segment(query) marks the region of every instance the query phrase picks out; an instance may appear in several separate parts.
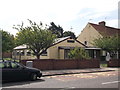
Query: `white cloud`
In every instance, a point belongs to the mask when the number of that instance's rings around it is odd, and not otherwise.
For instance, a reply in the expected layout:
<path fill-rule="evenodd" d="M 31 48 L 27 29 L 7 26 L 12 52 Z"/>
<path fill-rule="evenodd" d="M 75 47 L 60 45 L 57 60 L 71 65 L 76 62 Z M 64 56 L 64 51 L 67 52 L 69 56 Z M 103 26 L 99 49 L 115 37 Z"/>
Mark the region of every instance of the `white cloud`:
<path fill-rule="evenodd" d="M 118 28 L 118 20 L 117 19 L 113 19 L 111 20 L 107 20 L 106 23 L 107 26 L 115 26 L 113 27 Z"/>
<path fill-rule="evenodd" d="M 107 16 L 109 13 L 109 12 L 114 10 L 118 8 L 118 0 L 1 0 L 0 3 L 0 13 L 1 11 L 0 20 L 0 28 L 6 29 L 10 30 L 10 32 L 14 33 L 16 31 L 11 31 L 13 30 L 12 27 L 14 24 L 19 24 L 22 22 L 20 21 L 26 22 L 27 19 L 30 19 L 37 22 L 41 21 L 47 23 L 47 24 L 53 21 L 58 24 L 63 25 L 63 23 L 65 28 L 71 27 L 69 26 L 71 22 L 74 23 L 73 21 L 84 17 L 88 19 L 95 19 L 101 17 Z M 88 11 L 90 7 L 92 9 L 89 11 L 83 12 L 84 8 L 88 9 Z M 75 26 L 76 24 L 81 25 L 75 22 Z M 89 21 L 84 21 L 87 22 Z M 76 27 L 78 27 L 77 25 Z"/>

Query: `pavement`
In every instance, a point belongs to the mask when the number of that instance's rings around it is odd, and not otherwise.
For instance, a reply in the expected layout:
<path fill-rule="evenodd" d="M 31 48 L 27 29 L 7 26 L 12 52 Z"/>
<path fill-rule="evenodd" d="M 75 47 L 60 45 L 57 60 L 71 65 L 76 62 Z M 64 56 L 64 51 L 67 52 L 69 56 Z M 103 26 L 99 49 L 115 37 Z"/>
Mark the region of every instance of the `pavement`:
<path fill-rule="evenodd" d="M 112 68 L 104 67 L 100 67 L 102 68 L 97 68 L 83 69 L 74 69 L 60 70 L 50 70 L 42 71 L 43 76 L 42 74 L 43 77 L 50 76 L 61 75 L 74 74 L 86 73 L 90 73 L 103 72 L 116 71 L 119 69 L 117 68 Z"/>

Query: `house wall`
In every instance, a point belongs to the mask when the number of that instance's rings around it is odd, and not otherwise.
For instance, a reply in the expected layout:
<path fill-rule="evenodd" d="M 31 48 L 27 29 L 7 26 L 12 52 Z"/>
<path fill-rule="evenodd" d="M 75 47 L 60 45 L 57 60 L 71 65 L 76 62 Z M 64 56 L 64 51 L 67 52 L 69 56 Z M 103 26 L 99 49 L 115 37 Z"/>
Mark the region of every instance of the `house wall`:
<path fill-rule="evenodd" d="M 68 39 L 64 41 L 62 41 L 62 42 L 55 45 L 49 48 L 48 52 L 49 58 L 50 59 L 64 59 L 64 49 L 58 49 L 58 47 L 62 47 L 60 46 L 65 47 L 85 47 L 76 41 L 73 43 L 68 43 L 67 40 L 74 40 L 72 39 Z"/>
<path fill-rule="evenodd" d="M 58 47 L 57 46 L 53 46 L 48 49 L 48 53 L 49 59 L 57 59 L 58 57 Z"/>
<path fill-rule="evenodd" d="M 73 39 L 68 39 L 66 40 L 61 42 L 57 44 L 52 46 L 49 48 L 48 47 L 47 54 L 46 56 L 41 55 L 40 58 L 41 59 L 64 59 L 64 49 L 60 49 L 57 47 L 62 47 L 60 46 L 65 47 L 85 47 L 76 41 L 73 43 L 67 42 L 67 40 L 75 40 Z M 17 55 L 15 56 L 14 54 L 12 58 L 21 59 L 19 60 L 28 59 L 36 59 L 36 56 L 30 55 L 31 56 L 27 56 L 27 49 L 23 49 L 23 50 L 17 50 L 15 51 L 22 52 L 24 50 L 24 55 Z"/>
<path fill-rule="evenodd" d="M 42 54 L 40 57 L 40 59 L 49 59 L 49 48 L 47 51 L 47 55 L 43 56 Z"/>
<path fill-rule="evenodd" d="M 80 32 L 82 33 L 78 36 L 77 40 L 83 43 L 84 45 L 86 40 L 87 42 L 87 46 L 94 46 L 90 43 L 94 43 L 92 41 L 97 38 L 102 37 L 99 32 L 96 31 L 95 28 L 94 28 L 88 23 L 84 29 L 82 29 L 84 30 Z"/>
<path fill-rule="evenodd" d="M 17 60 L 30 59 L 35 59 L 37 57 L 31 54 L 29 57 L 27 54 L 27 50 L 29 49 L 24 49 L 22 50 L 14 50 L 14 53 L 12 53 L 12 58 L 19 59 Z M 24 55 L 17 55 L 17 52 L 23 52 L 24 50 Z"/>
<path fill-rule="evenodd" d="M 64 49 L 59 49 L 59 57 L 57 58 L 61 59 L 64 59 Z"/>

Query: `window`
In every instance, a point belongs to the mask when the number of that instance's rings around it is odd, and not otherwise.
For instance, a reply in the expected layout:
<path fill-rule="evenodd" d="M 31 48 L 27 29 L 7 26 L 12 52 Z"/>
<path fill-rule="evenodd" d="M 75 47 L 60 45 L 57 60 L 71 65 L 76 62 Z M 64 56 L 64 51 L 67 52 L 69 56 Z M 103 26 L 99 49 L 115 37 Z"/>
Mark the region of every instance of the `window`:
<path fill-rule="evenodd" d="M 68 43 L 74 43 L 76 41 L 72 40 L 67 40 Z"/>
<path fill-rule="evenodd" d="M 25 56 L 23 55 L 25 54 L 24 51 L 17 51 L 16 55 L 20 56 L 19 55 Z"/>
<path fill-rule="evenodd" d="M 0 68 L 4 68 L 5 67 L 4 63 L 0 62 Z"/>
<path fill-rule="evenodd" d="M 20 53 L 21 52 L 17 51 L 16 55 L 20 55 Z"/>
<path fill-rule="evenodd" d="M 26 54 L 27 56 L 31 56 L 32 55 L 32 51 L 30 50 L 26 50 Z"/>
<path fill-rule="evenodd" d="M 27 56 L 31 56 L 31 51 L 27 51 Z"/>
<path fill-rule="evenodd" d="M 84 44 L 87 45 L 87 41 L 84 41 Z"/>
<path fill-rule="evenodd" d="M 45 51 L 40 55 L 43 56 L 47 56 L 47 51 Z"/>
<path fill-rule="evenodd" d="M 96 58 L 100 58 L 100 50 L 96 50 Z"/>
<path fill-rule="evenodd" d="M 21 55 L 24 56 L 25 52 L 24 54 L 24 49 L 22 52 L 21 50 Z"/>
<path fill-rule="evenodd" d="M 69 55 L 67 54 L 71 51 L 69 49 L 65 49 L 67 50 L 64 50 L 64 59 L 69 59 Z"/>
<path fill-rule="evenodd" d="M 8 62 L 10 61 L 7 62 L 0 62 L 0 68 L 9 68 L 7 69 L 12 68 L 21 68 L 23 66 L 18 63 L 14 62 Z"/>
<path fill-rule="evenodd" d="M 93 58 L 94 58 L 94 50 L 87 50 L 87 52 L 88 52 L 90 57 Z"/>
<path fill-rule="evenodd" d="M 11 68 L 11 63 L 9 62 L 4 62 L 3 65 L 4 63 L 4 67 L 2 68 Z"/>
<path fill-rule="evenodd" d="M 15 63 L 11 62 L 11 67 L 14 68 L 18 68 L 18 65 Z"/>

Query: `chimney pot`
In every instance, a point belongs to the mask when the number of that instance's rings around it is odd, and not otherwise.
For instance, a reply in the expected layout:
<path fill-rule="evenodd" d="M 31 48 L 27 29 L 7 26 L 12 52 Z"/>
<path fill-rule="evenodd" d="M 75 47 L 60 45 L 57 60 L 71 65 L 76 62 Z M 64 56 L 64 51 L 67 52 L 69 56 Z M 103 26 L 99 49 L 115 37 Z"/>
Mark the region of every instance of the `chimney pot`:
<path fill-rule="evenodd" d="M 104 26 L 106 25 L 106 22 L 105 21 L 101 21 L 100 23 L 99 21 L 99 25 Z"/>

